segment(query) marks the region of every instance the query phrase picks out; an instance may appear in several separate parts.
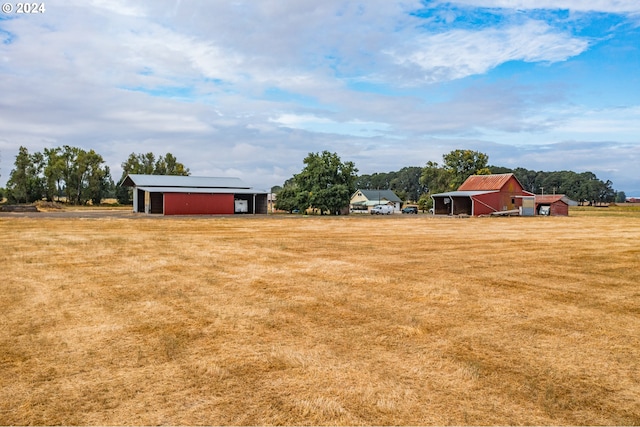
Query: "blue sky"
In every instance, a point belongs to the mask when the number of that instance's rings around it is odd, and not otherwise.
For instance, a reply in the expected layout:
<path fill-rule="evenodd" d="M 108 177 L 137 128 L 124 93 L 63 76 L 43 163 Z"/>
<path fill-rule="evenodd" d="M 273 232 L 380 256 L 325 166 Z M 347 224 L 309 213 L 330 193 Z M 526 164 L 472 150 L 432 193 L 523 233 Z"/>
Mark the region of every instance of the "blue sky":
<path fill-rule="evenodd" d="M 522 0 L 400 1 L 384 0 L 311 2 L 303 0 L 152 1 L 47 0 L 44 14 L 0 13 L 0 187 L 5 185 L 20 145 L 33 152 L 66 144 L 95 150 L 105 158 L 116 181 L 121 177 L 120 164 L 133 152 L 172 153 L 198 176 L 238 176 L 259 189 L 279 185 L 301 170 L 306 153 L 328 150 L 356 163 L 361 173 L 385 172 L 441 160 L 444 153 L 460 148 L 487 152 L 491 164 L 540 170 L 590 171 L 629 196 L 640 196 L 640 3 L 635 0 Z"/>

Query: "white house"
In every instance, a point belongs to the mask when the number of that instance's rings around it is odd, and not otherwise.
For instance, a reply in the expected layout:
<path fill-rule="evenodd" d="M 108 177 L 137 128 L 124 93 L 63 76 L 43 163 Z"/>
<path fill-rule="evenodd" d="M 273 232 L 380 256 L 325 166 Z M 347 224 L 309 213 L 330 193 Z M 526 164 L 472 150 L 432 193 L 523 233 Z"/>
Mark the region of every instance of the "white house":
<path fill-rule="evenodd" d="M 350 202 L 350 212 L 355 213 L 368 213 L 373 206 L 378 205 L 389 205 L 393 207 L 395 211 L 400 211 L 402 206 L 402 202 L 392 190 L 362 190 L 358 189 L 351 197 Z"/>

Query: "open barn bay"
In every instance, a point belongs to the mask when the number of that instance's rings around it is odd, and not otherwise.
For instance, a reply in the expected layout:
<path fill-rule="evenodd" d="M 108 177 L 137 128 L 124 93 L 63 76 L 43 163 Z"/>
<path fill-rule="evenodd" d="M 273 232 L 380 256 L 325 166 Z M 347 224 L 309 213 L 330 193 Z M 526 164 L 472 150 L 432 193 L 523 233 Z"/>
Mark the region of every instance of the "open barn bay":
<path fill-rule="evenodd" d="M 640 214 L 578 215 L 562 218 L 433 218 L 421 216 L 309 218 L 295 216 L 222 218 L 0 218 L 0 424 L 353 424 L 640 424 Z"/>

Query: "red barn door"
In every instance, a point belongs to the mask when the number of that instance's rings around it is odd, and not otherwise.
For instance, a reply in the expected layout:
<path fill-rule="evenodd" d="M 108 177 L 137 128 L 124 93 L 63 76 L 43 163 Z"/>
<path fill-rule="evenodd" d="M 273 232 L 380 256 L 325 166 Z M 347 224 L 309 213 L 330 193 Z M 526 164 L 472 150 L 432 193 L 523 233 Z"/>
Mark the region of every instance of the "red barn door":
<path fill-rule="evenodd" d="M 217 214 L 230 215 L 234 214 L 234 194 L 211 194 L 189 193 L 165 193 L 165 204 L 164 211 L 165 215 L 197 215 L 202 214 L 206 215 Z"/>

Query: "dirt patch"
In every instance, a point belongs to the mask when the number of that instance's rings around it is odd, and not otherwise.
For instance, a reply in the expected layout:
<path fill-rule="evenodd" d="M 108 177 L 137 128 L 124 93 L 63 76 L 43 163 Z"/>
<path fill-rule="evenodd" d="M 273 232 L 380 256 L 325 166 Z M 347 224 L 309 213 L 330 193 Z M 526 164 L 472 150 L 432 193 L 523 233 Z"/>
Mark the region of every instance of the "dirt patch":
<path fill-rule="evenodd" d="M 80 210 L 48 209 L 47 210 L 25 211 L 0 211 L 0 218 L 14 218 L 18 217 L 31 218 L 58 218 L 62 219 L 69 218 L 93 218 L 97 219 L 102 218 L 122 218 L 140 216 L 139 215 L 127 210 L 89 209 Z"/>
<path fill-rule="evenodd" d="M 38 212 L 38 208 L 34 205 L 7 205 L 3 206 L 0 206 L 0 212 Z"/>
<path fill-rule="evenodd" d="M 61 204 L 57 202 L 49 201 L 40 201 L 35 204 L 40 211 L 59 211 L 63 209 L 64 209 L 64 205 Z"/>

